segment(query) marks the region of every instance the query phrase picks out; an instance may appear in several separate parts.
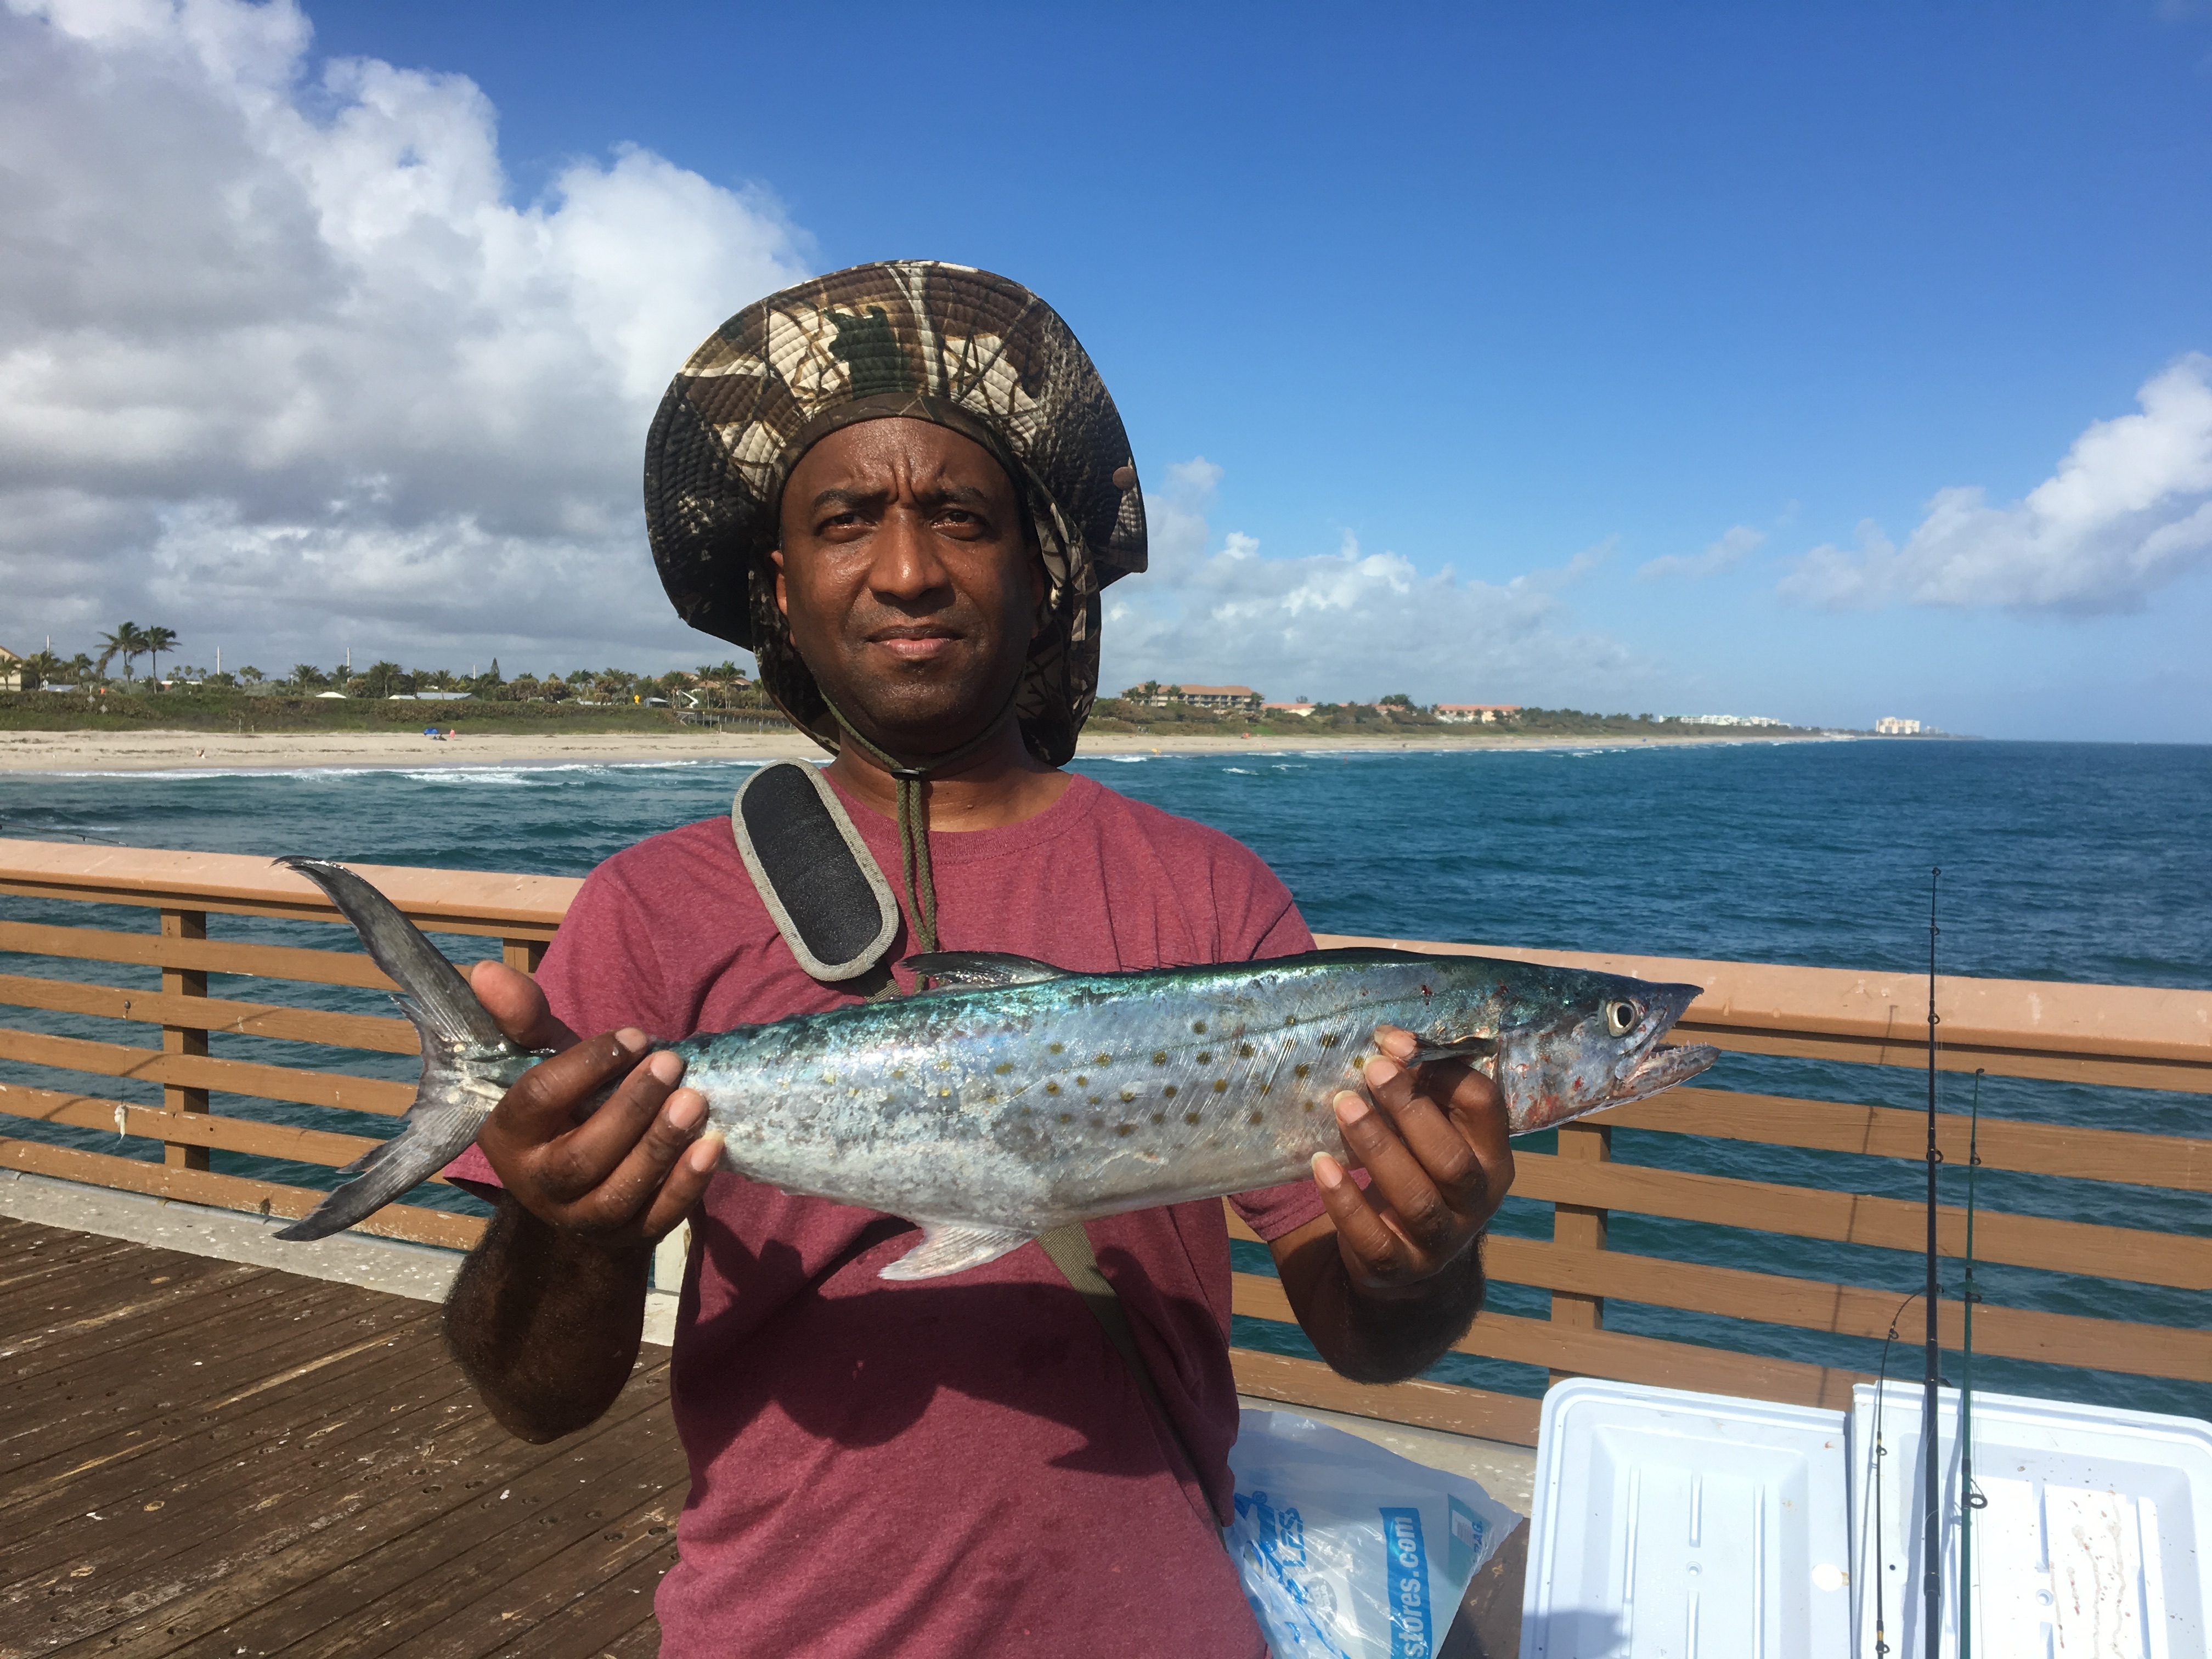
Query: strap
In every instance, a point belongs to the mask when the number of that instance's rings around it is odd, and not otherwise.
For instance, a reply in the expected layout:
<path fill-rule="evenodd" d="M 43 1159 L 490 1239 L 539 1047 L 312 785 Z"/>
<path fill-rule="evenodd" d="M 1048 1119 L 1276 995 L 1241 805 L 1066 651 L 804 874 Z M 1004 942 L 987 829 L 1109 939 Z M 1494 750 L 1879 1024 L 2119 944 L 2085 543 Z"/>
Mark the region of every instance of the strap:
<path fill-rule="evenodd" d="M 746 868 L 781 936 L 803 969 L 815 979 L 863 989 L 852 982 L 875 973 L 890 981 L 880 962 L 896 934 L 900 917 L 896 900 L 842 805 L 817 768 L 782 760 L 761 768 L 738 790 L 731 811 L 733 834 Z"/>
<path fill-rule="evenodd" d="M 1088 1307 L 1125 1363 L 1140 1394 L 1157 1419 L 1163 1424 L 1194 1476 L 1202 1479 L 1199 1462 L 1163 1401 L 1128 1322 L 1126 1310 L 1110 1281 L 1104 1276 L 1082 1223 L 1069 1223 L 1041 1235 L 1036 1241 L 1050 1261 Z"/>

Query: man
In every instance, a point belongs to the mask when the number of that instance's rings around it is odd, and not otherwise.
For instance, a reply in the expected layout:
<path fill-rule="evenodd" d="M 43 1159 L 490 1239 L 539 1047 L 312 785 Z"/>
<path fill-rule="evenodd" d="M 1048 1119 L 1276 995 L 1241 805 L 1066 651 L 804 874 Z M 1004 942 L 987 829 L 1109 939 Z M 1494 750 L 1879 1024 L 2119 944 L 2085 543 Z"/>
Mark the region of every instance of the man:
<path fill-rule="evenodd" d="M 674 1410 L 694 1470 L 675 1567 L 658 1595 L 665 1652 L 680 1655 L 1263 1655 L 1264 1646 L 1215 1529 L 1230 1514 L 1229 1248 L 1218 1202 L 1111 1217 L 1087 1230 L 1158 1396 L 1157 1411 L 1085 1303 L 1036 1248 L 951 1278 L 900 1285 L 877 1274 L 915 1243 L 908 1223 L 717 1174 L 719 1149 L 672 1054 L 638 1060 L 646 1042 L 840 1006 L 855 993 L 805 975 L 720 818 L 645 840 L 592 873 L 535 981 L 488 963 L 474 988 L 516 1039 L 560 1049 L 508 1094 L 456 1173 L 496 1183 L 497 1213 L 447 1304 L 452 1344 L 501 1422 L 532 1440 L 573 1431 L 607 1407 L 634 1365 L 653 1243 L 688 1214 L 695 1224 L 672 1363 Z M 648 514 L 664 580 L 687 619 L 754 650 L 777 702 L 836 753 L 827 775 L 881 868 L 900 872 L 908 949 L 1003 950 L 1088 971 L 1295 954 L 1311 944 L 1285 889 L 1242 846 L 1063 771 L 1096 684 L 1099 587 L 1144 562 L 1142 504 L 1118 416 L 1066 325 L 1018 285 L 958 267 L 902 263 L 840 272 L 749 307 L 696 353 L 665 401 L 648 448 Z M 1465 1331 L 1483 1292 L 1475 1241 L 1512 1179 L 1504 1114 L 1488 1082 L 1458 1067 L 1406 1068 L 1411 1040 L 1385 1030 L 1358 1094 L 1335 1103 L 1352 1164 L 1317 1157 L 1313 1179 L 1236 1200 L 1272 1249 L 1297 1318 L 1333 1366 L 1362 1381 L 1413 1375 Z M 608 1103 L 579 1124 L 581 1104 L 611 1085 Z"/>

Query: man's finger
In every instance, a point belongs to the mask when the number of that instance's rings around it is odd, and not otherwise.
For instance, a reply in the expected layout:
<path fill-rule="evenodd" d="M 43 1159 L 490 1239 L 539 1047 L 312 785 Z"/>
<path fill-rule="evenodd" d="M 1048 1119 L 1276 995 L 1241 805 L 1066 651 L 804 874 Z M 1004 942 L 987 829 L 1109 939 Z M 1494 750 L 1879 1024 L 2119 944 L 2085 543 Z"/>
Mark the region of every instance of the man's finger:
<path fill-rule="evenodd" d="M 677 1088 L 666 1097 L 665 1103 L 613 1170 L 574 1203 L 569 1224 L 580 1227 L 609 1229 L 623 1227 L 643 1218 L 665 1180 L 697 1134 L 706 1118 L 706 1101 L 696 1091 Z M 669 1057 L 655 1055 L 655 1062 Z"/>
<path fill-rule="evenodd" d="M 1339 1242 L 1358 1258 L 1370 1280 L 1384 1280 L 1404 1272 L 1410 1261 L 1407 1243 L 1390 1229 L 1340 1162 L 1325 1153 L 1316 1153 L 1310 1166 L 1324 1206 L 1334 1226 Z"/>
<path fill-rule="evenodd" d="M 683 1061 L 664 1049 L 637 1065 L 592 1115 L 542 1149 L 535 1171 L 543 1188 L 557 1203 L 573 1204 L 610 1179 L 647 1134 L 683 1075 Z"/>
<path fill-rule="evenodd" d="M 475 963 L 469 975 L 470 988 L 510 1040 L 528 1049 L 564 1050 L 578 1041 L 574 1033 L 552 1015 L 543 990 L 532 978 L 496 960 L 488 959 Z"/>
<path fill-rule="evenodd" d="M 1486 1185 L 1485 1172 L 1477 1153 L 1451 1115 L 1435 1103 L 1450 1098 L 1455 1072 L 1464 1068 L 1455 1064 L 1425 1068 L 1419 1074 L 1410 1073 L 1386 1057 L 1371 1060 L 1364 1075 L 1370 1096 L 1389 1115 L 1399 1134 L 1448 1205 L 1455 1210 L 1480 1197 Z"/>
<path fill-rule="evenodd" d="M 1341 1133 L 1371 1177 L 1368 1198 L 1379 1198 L 1397 1218 L 1406 1237 L 1419 1249 L 1433 1252 L 1449 1249 L 1459 1224 L 1441 1193 L 1385 1116 L 1358 1095 L 1347 1091 L 1338 1094 L 1334 1104 Z"/>
<path fill-rule="evenodd" d="M 650 1042 L 642 1031 L 629 1028 L 574 1044 L 530 1069 L 510 1088 L 493 1113 L 492 1132 L 527 1146 L 550 1141 L 575 1127 L 576 1109 L 633 1068 Z"/>
<path fill-rule="evenodd" d="M 692 1141 L 667 1176 L 645 1215 L 644 1230 L 647 1238 L 658 1239 L 672 1230 L 691 1212 L 720 1166 L 723 1143 L 718 1133 L 709 1130 Z"/>
<path fill-rule="evenodd" d="M 1515 1176 L 1509 1113 L 1494 1080 L 1468 1068 L 1453 1080 L 1448 1097 L 1439 1085 L 1433 1097 L 1447 1100 L 1452 1124 L 1471 1148 L 1482 1170 L 1482 1203 L 1486 1206 L 1485 1218 L 1495 1211 L 1511 1187 Z M 1422 1083 L 1426 1089 L 1429 1072 L 1443 1067 L 1423 1067 Z"/>

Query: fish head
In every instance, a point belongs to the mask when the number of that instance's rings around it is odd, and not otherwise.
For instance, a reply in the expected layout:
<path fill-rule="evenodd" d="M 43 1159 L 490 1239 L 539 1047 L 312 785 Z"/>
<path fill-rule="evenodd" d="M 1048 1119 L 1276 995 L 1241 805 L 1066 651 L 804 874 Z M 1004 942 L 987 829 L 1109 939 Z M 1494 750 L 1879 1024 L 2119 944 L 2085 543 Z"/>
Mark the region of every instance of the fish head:
<path fill-rule="evenodd" d="M 1513 1134 L 1549 1128 L 1597 1110 L 1639 1100 L 1685 1081 L 1715 1063 L 1720 1052 L 1709 1045 L 1667 1046 L 1660 1041 L 1703 991 L 1695 985 L 1654 983 L 1615 975 L 1589 975 L 1554 1018 L 1511 1027 L 1501 1032 L 1492 1074 L 1506 1100 Z"/>

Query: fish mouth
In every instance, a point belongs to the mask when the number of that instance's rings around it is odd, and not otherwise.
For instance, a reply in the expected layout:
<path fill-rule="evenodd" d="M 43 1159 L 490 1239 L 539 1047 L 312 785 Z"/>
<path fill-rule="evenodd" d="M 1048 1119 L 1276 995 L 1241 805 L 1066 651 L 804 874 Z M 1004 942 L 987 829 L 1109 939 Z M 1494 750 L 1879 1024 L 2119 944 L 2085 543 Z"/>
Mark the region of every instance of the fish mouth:
<path fill-rule="evenodd" d="M 1658 1046 L 1646 1051 L 1632 1070 L 1621 1079 L 1619 1088 L 1607 1104 L 1623 1104 L 1638 1101 L 1675 1086 L 1705 1071 L 1720 1058 L 1721 1050 L 1712 1045 L 1701 1043 L 1674 1046 Z"/>

